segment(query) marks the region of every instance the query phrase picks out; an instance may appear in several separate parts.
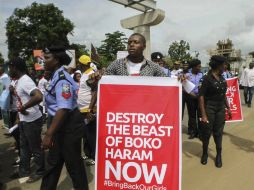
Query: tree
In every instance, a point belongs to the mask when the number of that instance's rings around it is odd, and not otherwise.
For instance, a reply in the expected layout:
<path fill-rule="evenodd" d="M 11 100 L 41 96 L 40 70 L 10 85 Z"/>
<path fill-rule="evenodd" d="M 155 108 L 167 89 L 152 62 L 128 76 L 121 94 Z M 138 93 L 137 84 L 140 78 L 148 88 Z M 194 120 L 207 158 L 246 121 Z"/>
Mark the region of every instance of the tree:
<path fill-rule="evenodd" d="M 72 22 L 63 16 L 63 12 L 56 7 L 52 4 L 39 4 L 35 2 L 31 5 L 23 9 L 16 8 L 11 16 L 7 20 L 6 31 L 9 53 L 8 57 L 11 58 L 20 55 L 21 52 L 26 59 L 32 54 L 32 50 L 37 49 L 42 49 L 48 46 L 55 45 L 62 45 L 68 47 L 69 43 L 67 35 L 72 33 L 74 26 Z"/>
<path fill-rule="evenodd" d="M 116 59 L 116 56 L 118 51 L 122 51 L 126 50 L 127 39 L 125 34 L 119 31 L 118 31 L 111 33 L 105 33 L 106 39 L 101 42 L 103 43 L 98 49 L 98 53 L 103 56 L 106 60 L 108 62 L 110 62 Z"/>
<path fill-rule="evenodd" d="M 1 53 L 0 51 L 0 65 L 3 65 L 4 63 L 4 59 L 2 54 Z"/>
<path fill-rule="evenodd" d="M 191 60 L 192 58 L 192 57 L 188 51 L 190 50 L 190 46 L 189 43 L 183 40 L 182 40 L 179 42 L 176 41 L 172 43 L 169 47 L 168 53 L 170 57 L 170 58 L 173 62 L 178 61 L 182 61 L 182 62 Z"/>
<path fill-rule="evenodd" d="M 84 55 L 89 55 L 89 51 L 86 46 L 86 45 L 72 43 L 69 48 L 70 49 L 76 50 L 75 51 L 75 56 L 77 61 L 80 56 L 86 54 Z"/>

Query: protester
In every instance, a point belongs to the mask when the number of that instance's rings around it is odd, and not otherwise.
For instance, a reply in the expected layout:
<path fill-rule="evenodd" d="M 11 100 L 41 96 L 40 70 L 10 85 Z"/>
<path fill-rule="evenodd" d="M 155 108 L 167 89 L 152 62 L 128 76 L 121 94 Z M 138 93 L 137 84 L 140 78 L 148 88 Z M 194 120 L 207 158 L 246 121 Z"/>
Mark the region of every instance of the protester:
<path fill-rule="evenodd" d="M 20 136 L 19 127 L 14 126 L 17 125 L 18 125 L 19 121 L 18 115 L 17 98 L 14 87 L 15 87 L 18 81 L 15 79 L 11 79 L 11 83 L 9 88 L 10 94 L 10 122 L 9 120 L 10 125 L 11 129 L 10 127 L 11 132 L 10 134 L 14 137 L 15 141 L 15 147 L 18 151 L 19 157 L 20 155 Z M 20 162 L 20 158 L 18 158 L 13 164 L 13 166 L 18 166 Z"/>
<path fill-rule="evenodd" d="M 181 61 L 175 61 L 173 68 L 171 72 L 171 76 L 174 77 L 180 77 L 178 76 L 182 73 L 182 69 L 180 67 L 181 65 Z"/>
<path fill-rule="evenodd" d="M 187 104 L 187 98 L 188 94 L 187 93 L 184 89 L 183 87 L 182 90 L 183 91 L 182 94 L 182 120 L 184 116 L 185 104 Z M 189 67 L 189 62 L 185 61 L 184 63 L 183 61 L 183 76 L 185 77 L 188 72 L 189 74 L 190 65 Z M 188 133 L 189 136 L 191 134 L 189 130 Z"/>
<path fill-rule="evenodd" d="M 253 62 L 249 64 L 249 68 L 245 68 L 241 77 L 240 83 L 244 88 L 244 92 L 245 104 L 247 104 L 249 108 L 250 107 L 251 107 L 252 100 L 254 89 L 254 62 Z"/>
<path fill-rule="evenodd" d="M 232 72 L 231 74 L 231 70 L 230 63 L 227 61 L 226 61 L 223 74 L 221 75 L 225 78 L 223 79 L 228 79 L 233 77 Z"/>
<path fill-rule="evenodd" d="M 171 76 L 170 70 L 169 69 L 165 67 L 165 60 L 164 62 L 162 53 L 158 52 L 155 52 L 151 54 L 151 60 L 155 63 L 159 64 L 162 68 L 165 74 L 169 77 Z"/>
<path fill-rule="evenodd" d="M 77 85 L 79 86 L 80 85 L 80 81 L 82 74 L 80 70 L 78 70 L 74 72 L 73 78 Z"/>
<path fill-rule="evenodd" d="M 38 88 L 42 93 L 44 95 L 46 91 L 46 87 L 48 83 L 48 81 L 44 76 L 44 74 L 39 81 L 38 86 Z"/>
<path fill-rule="evenodd" d="M 138 33 L 134 33 L 130 37 L 129 36 L 127 49 L 129 54 L 126 58 L 122 59 L 119 59 L 115 61 L 108 66 L 106 70 L 106 75 L 113 75 L 132 76 L 166 76 L 164 72 L 159 65 L 148 60 L 144 58 L 143 53 L 143 52 L 146 47 L 146 40 L 144 36 Z"/>
<path fill-rule="evenodd" d="M 38 84 L 38 88 L 41 92 L 43 95 L 43 100 L 39 105 L 40 110 L 43 115 L 43 123 L 44 123 L 46 119 L 46 115 L 45 102 L 45 96 L 46 88 L 48 84 L 48 80 L 45 77 L 45 72 L 39 81 Z"/>
<path fill-rule="evenodd" d="M 72 181 L 74 189 L 87 190 L 88 186 L 84 165 L 81 156 L 81 139 L 84 133 L 83 119 L 81 114 L 77 108 L 77 93 L 78 87 L 73 79 L 65 70 L 63 66 L 69 64 L 71 60 L 69 56 L 66 53 L 64 48 L 60 47 L 52 47 L 44 49 L 45 65 L 45 70 L 50 71 L 53 73 L 51 80 L 46 93 L 46 103 L 48 110 L 48 114 L 51 119 L 50 126 L 47 130 L 43 139 L 42 145 L 44 149 L 49 149 L 47 161 L 47 168 L 41 184 L 41 190 L 52 190 L 56 189 L 64 162 Z"/>
<path fill-rule="evenodd" d="M 31 183 L 41 178 L 44 171 L 44 152 L 41 148 L 41 142 L 42 120 L 42 115 L 37 104 L 39 104 L 42 100 L 42 94 L 33 81 L 27 74 L 27 69 L 26 64 L 24 60 L 20 58 L 15 58 L 9 62 L 9 66 L 10 76 L 17 79 L 16 85 L 14 86 L 15 90 L 15 94 L 17 97 L 17 105 L 19 114 L 20 124 L 20 160 L 19 173 L 15 172 L 11 177 L 14 178 L 30 176 L 26 183 Z M 31 173 L 30 165 L 31 155 L 35 156 L 34 157 L 34 161 L 36 165 L 36 171 L 33 173 Z"/>
<path fill-rule="evenodd" d="M 202 141 L 203 147 L 203 153 L 201 158 L 201 162 L 203 165 L 207 165 L 208 153 L 208 148 L 210 136 L 213 134 L 214 139 L 216 146 L 217 156 L 216 154 L 215 164 L 218 168 L 222 167 L 222 159 L 221 155 L 222 151 L 222 139 L 223 131 L 225 123 L 225 107 L 228 111 L 229 119 L 231 119 L 232 115 L 228 104 L 226 96 L 227 84 L 225 80 L 222 75 L 224 69 L 224 65 L 226 60 L 223 56 L 212 56 L 209 64 L 211 68 L 207 75 L 203 77 L 201 85 L 199 91 L 199 101 L 201 113 L 200 130 L 200 137 Z"/>
<path fill-rule="evenodd" d="M 10 127 L 10 122 L 9 124 L 10 119 L 9 106 L 9 93 L 8 91 L 10 83 L 10 79 L 8 75 L 8 74 L 5 73 L 3 66 L 0 66 L 0 93 L 1 103 L 2 105 L 0 106 L 1 108 L 1 116 L 3 120 L 3 127 L 8 130 Z"/>
<path fill-rule="evenodd" d="M 85 125 L 85 131 L 83 141 L 83 146 L 85 154 L 85 158 L 87 165 L 94 165 L 95 163 L 96 138 L 96 123 L 95 110 L 91 103 L 93 95 L 92 89 L 88 86 L 86 82 L 91 74 L 95 73 L 96 69 L 92 64 L 91 58 L 90 57 L 86 55 L 82 55 L 79 59 L 79 61 L 80 67 L 83 73 L 83 74 L 80 81 L 80 86 L 78 94 L 78 100 L 77 100 L 80 111 L 84 117 Z"/>
<path fill-rule="evenodd" d="M 192 139 L 198 137 L 198 118 L 199 120 L 198 113 L 198 88 L 200 83 L 200 79 L 204 76 L 203 75 L 201 72 L 201 61 L 197 59 L 193 59 L 190 63 L 191 72 L 190 72 L 185 75 L 187 79 L 195 85 L 195 88 L 188 94 L 186 94 L 187 101 L 188 117 L 189 115 L 188 124 L 188 133 L 190 134 L 189 139 Z"/>

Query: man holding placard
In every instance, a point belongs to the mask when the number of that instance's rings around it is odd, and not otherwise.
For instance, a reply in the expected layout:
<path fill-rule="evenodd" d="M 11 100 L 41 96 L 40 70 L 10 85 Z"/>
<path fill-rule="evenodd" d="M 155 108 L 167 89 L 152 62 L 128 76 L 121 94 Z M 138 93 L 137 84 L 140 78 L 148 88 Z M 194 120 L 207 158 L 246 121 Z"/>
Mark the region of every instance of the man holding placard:
<path fill-rule="evenodd" d="M 146 46 L 146 39 L 140 34 L 136 33 L 131 35 L 128 41 L 128 51 L 129 55 L 125 58 L 117 60 L 110 64 L 104 74 L 113 76 L 106 76 L 101 79 L 101 74 L 97 72 L 91 75 L 87 82 L 91 87 L 92 90 L 97 91 L 97 83 L 100 79 L 98 98 L 98 120 L 96 174 L 96 190 L 108 190 L 138 188 L 147 188 L 168 189 L 177 190 L 181 189 L 181 99 L 181 84 L 177 79 L 161 78 L 166 76 L 159 65 L 144 58 L 143 53 Z M 130 76 L 148 76 L 146 77 L 128 77 Z"/>

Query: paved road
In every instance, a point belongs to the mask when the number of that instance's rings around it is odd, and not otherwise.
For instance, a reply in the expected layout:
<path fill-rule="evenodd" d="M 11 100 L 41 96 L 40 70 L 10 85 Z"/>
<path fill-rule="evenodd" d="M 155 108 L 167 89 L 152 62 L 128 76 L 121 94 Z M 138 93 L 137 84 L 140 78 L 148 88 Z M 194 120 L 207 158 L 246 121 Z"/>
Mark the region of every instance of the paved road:
<path fill-rule="evenodd" d="M 217 169 L 214 165 L 214 158 L 216 154 L 213 139 L 211 139 L 208 164 L 204 166 L 200 164 L 200 157 L 202 153 L 201 144 L 199 140 L 188 140 L 188 136 L 186 134 L 186 129 L 187 117 L 184 118 L 183 135 L 183 178 L 182 182 L 183 190 L 250 190 L 254 189 L 254 180 L 252 180 L 254 171 L 254 108 L 248 108 L 243 104 L 244 122 L 227 124 L 223 141 L 223 168 Z M 1 168 L 0 177 L 1 181 L 5 182 L 8 190 L 35 190 L 39 189 L 40 181 L 33 184 L 25 184 L 27 183 L 20 184 L 18 180 L 10 180 L 8 177 L 14 169 L 11 165 L 15 160 L 16 154 L 10 147 L 13 141 L 11 138 L 7 138 L 2 134 L 6 131 L 4 129 L 0 129 L 0 162 Z M 72 188 L 70 179 L 66 173 L 65 168 L 62 173 L 58 188 L 60 190 L 69 190 Z M 88 179 L 90 183 L 90 190 L 94 190 L 94 167 L 87 167 Z"/>

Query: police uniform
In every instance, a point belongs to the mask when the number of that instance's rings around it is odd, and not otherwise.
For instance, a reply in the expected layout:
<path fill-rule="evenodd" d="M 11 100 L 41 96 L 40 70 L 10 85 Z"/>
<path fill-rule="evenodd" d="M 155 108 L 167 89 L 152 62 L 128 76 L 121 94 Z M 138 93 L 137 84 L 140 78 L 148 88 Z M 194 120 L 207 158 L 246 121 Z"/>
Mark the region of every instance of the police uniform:
<path fill-rule="evenodd" d="M 214 139 L 216 146 L 217 154 L 221 154 L 222 144 L 222 139 L 223 131 L 225 123 L 225 109 L 226 105 L 225 100 L 225 96 L 227 88 L 227 84 L 225 79 L 224 79 L 222 75 L 220 76 L 219 80 L 215 79 L 215 78 L 212 73 L 213 72 L 210 72 L 202 78 L 200 87 L 199 92 L 199 96 L 203 96 L 204 98 L 205 108 L 209 123 L 206 124 L 202 123 L 200 125 L 200 130 L 201 136 L 200 136 L 203 143 L 203 148 L 207 150 L 211 134 L 213 134 Z"/>
<path fill-rule="evenodd" d="M 59 109 L 68 109 L 69 113 L 53 137 L 53 146 L 49 150 L 47 162 L 48 162 L 48 167 L 44 176 L 42 180 L 41 190 L 52 190 L 56 189 L 57 185 L 61 172 L 64 162 L 70 176 L 72 180 L 74 189 L 77 190 L 88 190 L 88 185 L 84 165 L 81 156 L 81 140 L 84 132 L 82 116 L 79 111 L 77 107 L 77 93 L 78 87 L 72 77 L 64 70 L 64 66 L 56 70 L 46 90 L 45 99 L 48 108 L 49 120 L 51 121 L 54 116 Z"/>
<path fill-rule="evenodd" d="M 189 138 L 193 138 L 198 136 L 198 90 L 201 78 L 203 77 L 203 73 L 200 72 L 196 74 L 194 74 L 191 72 L 190 72 L 186 74 L 186 76 L 191 83 L 195 84 L 195 88 L 191 91 L 197 96 L 196 98 L 192 96 L 189 94 L 186 95 L 186 100 L 188 112 L 189 119 L 188 122 L 188 133 L 190 133 L 191 137 Z"/>

